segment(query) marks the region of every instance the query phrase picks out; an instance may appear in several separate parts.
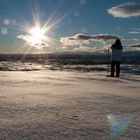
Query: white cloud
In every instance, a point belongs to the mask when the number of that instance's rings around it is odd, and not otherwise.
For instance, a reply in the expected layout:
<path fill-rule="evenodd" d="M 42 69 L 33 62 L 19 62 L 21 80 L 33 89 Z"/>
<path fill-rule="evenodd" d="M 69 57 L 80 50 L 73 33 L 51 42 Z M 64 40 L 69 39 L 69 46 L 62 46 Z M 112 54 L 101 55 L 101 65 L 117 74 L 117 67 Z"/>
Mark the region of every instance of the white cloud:
<path fill-rule="evenodd" d="M 79 45 L 81 44 L 81 41 L 77 40 L 69 40 L 69 38 L 67 37 L 61 37 L 60 39 L 60 43 L 61 43 L 66 46 Z"/>
<path fill-rule="evenodd" d="M 31 36 L 27 35 L 20 35 L 16 37 L 19 39 L 21 39 L 28 42 L 29 41 Z"/>
<path fill-rule="evenodd" d="M 139 32 L 137 31 L 131 31 L 128 33 L 133 34 L 139 34 L 140 32 L 139 30 Z"/>
<path fill-rule="evenodd" d="M 130 30 L 135 31 L 140 31 L 140 28 L 130 28 Z"/>
<path fill-rule="evenodd" d="M 20 39 L 25 41 L 26 42 L 30 44 L 28 45 L 32 45 L 30 46 L 38 48 L 48 47 L 49 45 L 45 42 L 42 41 L 37 43 L 33 43 L 33 39 L 32 36 L 28 35 L 21 35 L 17 36 L 17 39 Z"/>
<path fill-rule="evenodd" d="M 60 46 L 56 48 L 56 51 L 61 52 L 87 52 L 102 53 L 106 53 L 107 47 L 109 46 L 96 47 L 92 47 L 84 45 L 80 45 L 78 46 Z"/>
<path fill-rule="evenodd" d="M 92 35 L 87 35 L 79 33 L 79 34 L 74 35 L 72 36 L 66 37 L 62 37 L 60 38 L 60 42 L 62 45 L 57 48 L 57 51 L 64 52 L 64 51 L 67 52 L 96 52 L 100 53 L 105 51 L 109 44 L 110 47 L 110 42 L 111 44 L 113 40 L 119 38 L 118 36 L 106 34 Z"/>
<path fill-rule="evenodd" d="M 131 28 L 129 32 L 131 34 L 139 34 L 140 32 L 140 28 Z"/>
<path fill-rule="evenodd" d="M 131 41 L 136 41 L 134 42 L 140 41 L 138 38 L 132 38 Z"/>
<path fill-rule="evenodd" d="M 66 46 L 80 45 L 83 44 L 87 44 L 91 43 L 87 40 L 81 40 L 69 39 L 69 37 L 63 37 L 60 39 L 60 43 L 61 43 Z"/>
<path fill-rule="evenodd" d="M 133 38 L 129 39 L 121 39 L 124 41 L 136 41 L 134 42 L 140 41 L 140 39 L 136 38 Z"/>
<path fill-rule="evenodd" d="M 131 39 L 134 41 L 140 41 L 140 39 L 136 38 Z"/>
<path fill-rule="evenodd" d="M 136 43 L 138 44 L 132 44 L 127 46 L 127 47 L 134 48 L 140 48 L 140 43 Z"/>
<path fill-rule="evenodd" d="M 105 41 L 120 38 L 118 36 L 106 34 L 92 35 L 77 34 L 76 35 L 68 37 L 64 37 L 60 38 L 60 43 L 62 43 L 64 45 L 77 45 L 86 44 L 90 44 L 90 41 Z"/>
<path fill-rule="evenodd" d="M 113 15 L 114 17 L 127 18 L 132 17 L 136 17 L 140 16 L 140 4 L 133 2 L 129 2 L 127 3 L 123 3 L 125 4 L 118 5 L 109 9 L 108 8 L 108 13 Z"/>

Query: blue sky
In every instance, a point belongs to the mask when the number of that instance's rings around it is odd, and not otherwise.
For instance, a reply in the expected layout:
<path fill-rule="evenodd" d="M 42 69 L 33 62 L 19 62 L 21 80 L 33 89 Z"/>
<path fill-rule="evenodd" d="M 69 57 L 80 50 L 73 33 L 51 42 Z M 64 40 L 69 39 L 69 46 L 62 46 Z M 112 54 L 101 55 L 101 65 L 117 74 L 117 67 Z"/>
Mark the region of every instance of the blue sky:
<path fill-rule="evenodd" d="M 62 0 L 0 0 L 0 48 L 0 52 L 13 52 L 11 53 L 24 52 L 28 50 L 35 51 L 37 50 L 36 45 L 40 45 L 44 51 L 55 51 L 53 52 L 62 51 L 82 51 L 80 50 L 88 51 L 92 51 L 96 48 L 101 47 L 104 45 L 108 45 L 114 41 L 107 41 L 110 43 L 103 42 L 103 40 L 92 40 L 91 38 L 87 40 L 82 40 L 76 37 L 80 34 L 87 36 L 92 36 L 105 35 L 112 35 L 121 37 L 124 46 L 132 46 L 133 50 L 135 45 L 139 46 L 134 50 L 139 50 L 140 38 L 140 4 L 139 0 L 130 1 L 124 0 Z M 47 38 L 42 41 L 38 42 L 31 42 L 32 35 L 29 34 L 28 30 L 35 26 L 39 21 L 40 28 L 45 26 L 46 28 L 49 27 L 49 30 L 44 33 Z M 76 39 L 71 42 L 70 37 Z"/>

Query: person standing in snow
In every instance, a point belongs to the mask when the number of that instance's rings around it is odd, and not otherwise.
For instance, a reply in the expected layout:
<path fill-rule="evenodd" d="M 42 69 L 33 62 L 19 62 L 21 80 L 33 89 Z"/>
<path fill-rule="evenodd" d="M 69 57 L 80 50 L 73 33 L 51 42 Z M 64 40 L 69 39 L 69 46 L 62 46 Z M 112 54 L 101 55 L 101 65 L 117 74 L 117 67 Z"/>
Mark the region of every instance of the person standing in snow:
<path fill-rule="evenodd" d="M 122 53 L 123 47 L 120 40 L 118 39 L 116 39 L 115 43 L 111 45 L 113 46 L 110 47 L 112 51 L 111 69 L 111 72 L 110 77 L 114 77 L 114 73 L 116 70 L 116 77 L 119 77 L 120 75 L 120 62 L 121 64 Z"/>

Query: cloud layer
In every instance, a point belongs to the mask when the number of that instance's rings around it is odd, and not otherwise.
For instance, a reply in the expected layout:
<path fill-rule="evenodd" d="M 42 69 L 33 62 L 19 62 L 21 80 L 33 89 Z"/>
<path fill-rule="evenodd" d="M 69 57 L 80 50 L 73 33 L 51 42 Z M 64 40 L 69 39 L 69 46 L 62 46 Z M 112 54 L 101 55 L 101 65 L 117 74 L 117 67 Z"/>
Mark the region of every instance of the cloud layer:
<path fill-rule="evenodd" d="M 132 28 L 134 29 L 130 29 L 129 34 L 139 34 L 140 33 L 140 29 L 138 28 Z"/>
<path fill-rule="evenodd" d="M 134 17 L 140 16 L 140 4 L 133 2 L 129 2 L 127 3 L 123 3 L 125 4 L 118 5 L 109 9 L 108 8 L 108 13 L 114 16 L 115 17 L 125 18 Z"/>
<path fill-rule="evenodd" d="M 106 34 L 92 35 L 79 34 L 81 33 L 74 35 L 73 36 L 65 37 L 61 37 L 60 40 L 61 45 L 62 43 L 61 47 L 57 48 L 57 51 L 61 51 L 62 53 L 62 51 L 75 52 L 93 52 L 104 53 L 104 52 L 110 43 L 108 42 L 112 41 L 111 42 L 115 39 L 119 38 L 118 36 Z M 107 46 L 107 42 L 109 43 Z"/>
<path fill-rule="evenodd" d="M 140 48 L 140 43 L 136 43 L 138 44 L 132 44 L 127 46 L 127 47 L 134 48 Z"/>
<path fill-rule="evenodd" d="M 60 42 L 64 45 L 74 45 L 85 44 L 89 44 L 89 41 L 93 41 L 91 40 L 96 41 L 105 41 L 120 38 L 118 36 L 106 34 L 92 35 L 77 34 L 76 35 L 69 37 L 62 37 L 60 40 Z"/>
<path fill-rule="evenodd" d="M 93 35 L 86 35 L 82 34 L 78 34 L 72 37 L 69 37 L 70 40 L 104 40 L 107 41 L 105 40 L 117 39 L 118 37 L 119 36 L 105 34 Z"/>
<path fill-rule="evenodd" d="M 37 43 L 33 43 L 34 38 L 32 36 L 28 35 L 21 35 L 17 36 L 17 39 L 19 39 L 23 40 L 28 43 L 30 44 L 28 45 L 32 45 L 30 46 L 38 48 L 48 47 L 49 46 L 46 42 L 42 41 Z"/>

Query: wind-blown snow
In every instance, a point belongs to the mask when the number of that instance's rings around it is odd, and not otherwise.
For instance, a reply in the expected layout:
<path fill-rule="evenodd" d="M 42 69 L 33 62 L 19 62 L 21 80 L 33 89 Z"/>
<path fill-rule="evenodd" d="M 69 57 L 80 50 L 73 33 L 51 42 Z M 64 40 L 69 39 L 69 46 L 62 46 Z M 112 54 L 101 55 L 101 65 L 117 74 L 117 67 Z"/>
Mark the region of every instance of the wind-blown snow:
<path fill-rule="evenodd" d="M 15 71 L 11 72 L 7 71 L 0 71 L 0 139 L 13 140 L 17 139 L 20 140 L 26 139 L 35 140 L 68 140 L 66 139 L 75 140 L 80 140 L 84 139 L 89 140 L 93 139 L 96 140 L 114 139 L 129 140 L 136 140 L 140 139 L 140 118 L 139 120 L 140 112 L 140 89 L 139 85 L 140 81 L 140 75 L 133 75 L 129 73 L 122 73 L 120 78 L 105 78 L 106 72 L 86 72 L 75 71 L 71 72 L 65 71 L 58 71 L 44 70 L 42 71 L 37 71 L 19 72 Z"/>

